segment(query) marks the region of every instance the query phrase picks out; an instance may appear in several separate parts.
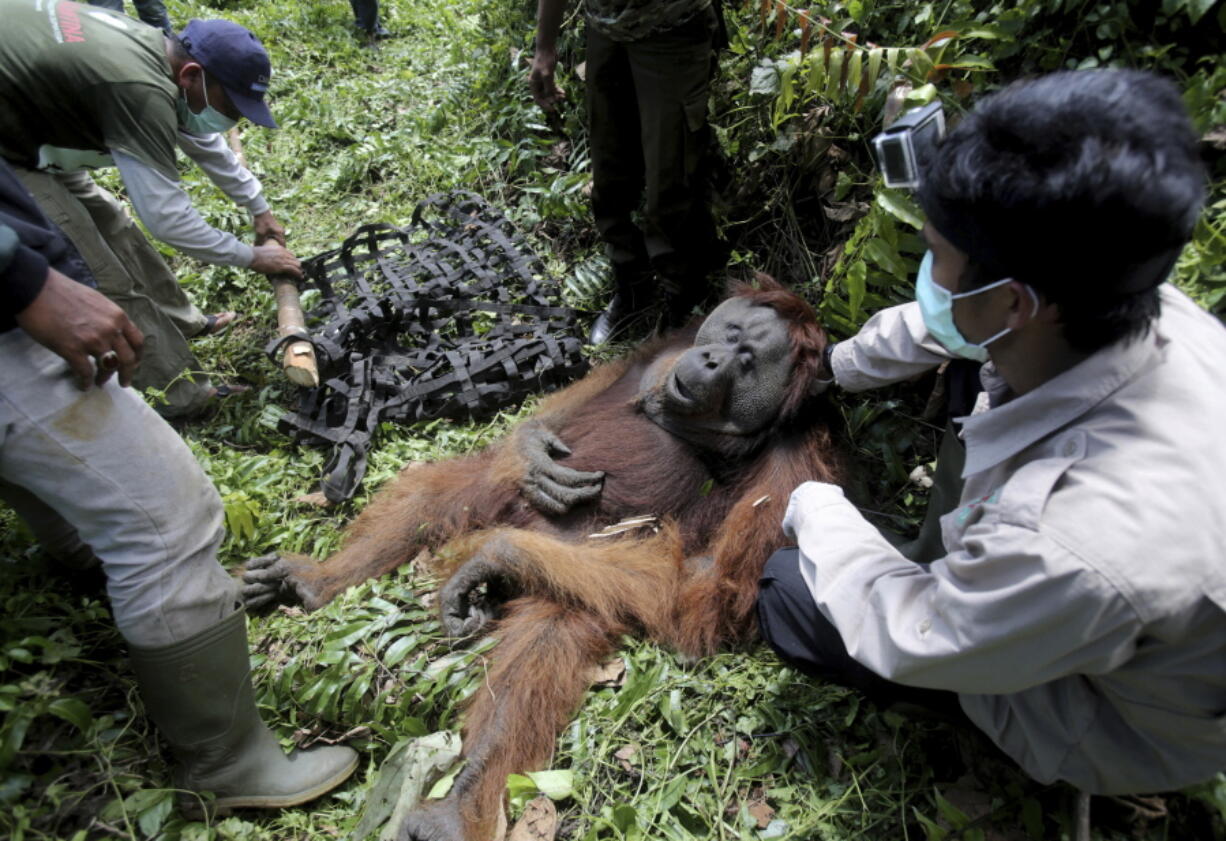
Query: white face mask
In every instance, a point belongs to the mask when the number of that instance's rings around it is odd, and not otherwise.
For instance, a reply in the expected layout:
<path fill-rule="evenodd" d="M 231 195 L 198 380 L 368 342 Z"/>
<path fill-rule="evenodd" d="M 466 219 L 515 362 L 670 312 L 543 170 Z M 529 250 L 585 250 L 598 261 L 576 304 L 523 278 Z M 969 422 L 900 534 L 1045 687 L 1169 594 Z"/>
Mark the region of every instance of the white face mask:
<path fill-rule="evenodd" d="M 1007 327 L 979 343 L 968 342 L 958 329 L 954 321 L 952 309 L 954 300 L 973 296 L 1013 281 L 1013 278 L 1006 278 L 967 292 L 955 294 L 936 283 L 932 276 L 933 255 L 930 250 L 924 257 L 916 279 L 916 296 L 927 329 L 950 353 L 969 360 L 984 362 L 988 359 L 987 346 L 1013 330 Z M 1028 284 L 1026 288 L 1034 302 L 1032 317 L 1038 312 L 1039 305 L 1038 296 Z"/>
<path fill-rule="evenodd" d="M 200 135 L 206 135 L 216 133 L 224 133 L 237 124 L 237 120 L 230 118 L 210 106 L 208 99 L 207 80 L 204 69 L 200 68 L 206 106 L 199 114 L 191 111 L 186 100 L 186 95 L 182 91 L 180 97 L 176 102 L 177 115 L 180 125 L 191 134 Z"/>

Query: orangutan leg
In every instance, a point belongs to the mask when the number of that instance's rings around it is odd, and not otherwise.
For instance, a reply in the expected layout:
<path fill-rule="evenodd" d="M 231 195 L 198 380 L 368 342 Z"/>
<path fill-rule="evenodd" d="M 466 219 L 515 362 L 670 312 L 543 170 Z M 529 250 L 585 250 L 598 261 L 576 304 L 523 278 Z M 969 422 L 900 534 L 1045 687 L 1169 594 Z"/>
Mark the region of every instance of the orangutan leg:
<path fill-rule="evenodd" d="M 551 758 L 557 737 L 574 713 L 589 685 L 592 666 L 607 658 L 624 627 L 611 627 L 590 614 L 542 599 L 522 598 L 507 604 L 507 617 L 497 625 L 498 643 L 486 679 L 469 704 L 464 731 L 464 756 L 467 760 L 446 799 L 429 802 L 408 816 L 399 833 L 400 841 L 488 841 L 503 803 L 507 774 L 538 769 Z"/>

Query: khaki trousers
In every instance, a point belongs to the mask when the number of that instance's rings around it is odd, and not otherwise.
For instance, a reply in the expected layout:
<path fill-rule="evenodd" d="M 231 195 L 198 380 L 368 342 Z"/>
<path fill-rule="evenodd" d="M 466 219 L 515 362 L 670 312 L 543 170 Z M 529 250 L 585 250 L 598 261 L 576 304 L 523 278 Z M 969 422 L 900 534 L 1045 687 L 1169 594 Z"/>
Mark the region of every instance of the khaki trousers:
<path fill-rule="evenodd" d="M 113 377 L 103 386 L 79 391 L 65 361 L 17 328 L 0 335 L 0 498 L 13 506 L 48 553 L 79 566 L 95 555 L 102 563 L 116 626 L 130 643 L 144 647 L 164 646 L 189 638 L 234 612 L 238 605 L 238 586 L 216 561 L 223 535 L 223 507 L 217 492 L 185 443 L 132 389 L 120 388 Z"/>
<path fill-rule="evenodd" d="M 15 172 L 49 218 L 61 228 L 93 272 L 101 292 L 121 307 L 145 336 L 145 349 L 132 385 L 140 391 L 151 388 L 165 392 L 166 404 L 157 407 L 164 417 L 186 416 L 202 408 L 211 386 L 186 340 L 204 329 L 206 318 L 187 296 L 159 254 L 116 197 L 98 186 L 87 172 L 50 173 L 12 165 Z"/>

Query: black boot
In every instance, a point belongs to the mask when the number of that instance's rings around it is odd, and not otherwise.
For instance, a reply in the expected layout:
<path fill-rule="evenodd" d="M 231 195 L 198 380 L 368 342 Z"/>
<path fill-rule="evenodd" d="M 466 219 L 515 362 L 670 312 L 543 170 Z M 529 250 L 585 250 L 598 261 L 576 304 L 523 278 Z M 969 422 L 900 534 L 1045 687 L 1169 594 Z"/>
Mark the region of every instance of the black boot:
<path fill-rule="evenodd" d="M 664 303 L 664 328 L 675 329 L 685 326 L 692 319 L 706 314 L 711 302 L 711 288 L 706 276 L 698 275 L 681 280 L 663 278 L 660 285 Z"/>
<path fill-rule="evenodd" d="M 653 276 L 650 269 L 638 267 L 621 267 L 614 265 L 614 277 L 616 290 L 608 305 L 597 317 L 590 332 L 588 343 L 592 345 L 604 344 L 617 335 L 625 332 L 646 315 L 654 302 Z"/>

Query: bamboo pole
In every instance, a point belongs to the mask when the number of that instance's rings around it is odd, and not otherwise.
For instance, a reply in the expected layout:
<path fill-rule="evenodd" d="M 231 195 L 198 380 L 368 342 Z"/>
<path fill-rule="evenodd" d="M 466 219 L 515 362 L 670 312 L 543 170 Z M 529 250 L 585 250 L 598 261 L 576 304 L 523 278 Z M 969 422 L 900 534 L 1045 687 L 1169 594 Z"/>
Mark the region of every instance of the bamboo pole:
<path fill-rule="evenodd" d="M 277 307 L 278 338 L 307 333 L 297 285 L 293 279 L 285 277 L 272 278 Z M 320 381 L 317 362 L 313 345 L 309 342 L 300 340 L 287 343 L 283 352 L 282 367 L 286 375 L 291 381 L 300 386 L 317 387 Z"/>
<path fill-rule="evenodd" d="M 294 335 L 306 334 L 305 319 L 296 282 L 291 278 L 282 276 L 271 279 L 277 307 L 278 338 Z M 301 340 L 288 343 L 283 349 L 282 368 L 289 380 L 300 386 L 317 387 L 320 382 L 317 360 L 311 342 Z M 242 165 L 246 166 L 245 157 L 237 129 L 232 127 L 227 134 L 229 147 Z"/>

